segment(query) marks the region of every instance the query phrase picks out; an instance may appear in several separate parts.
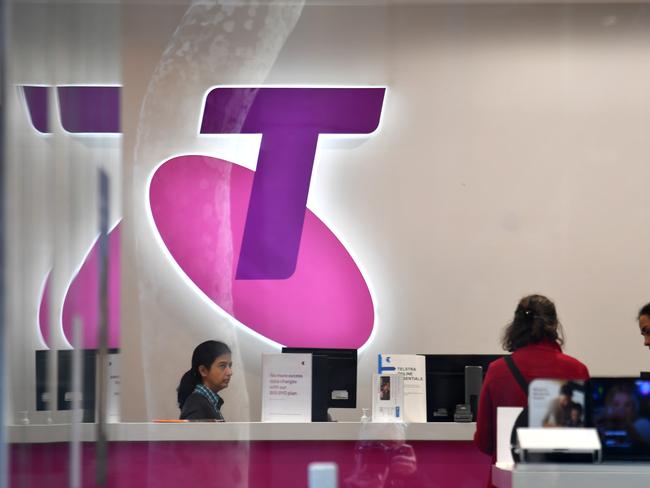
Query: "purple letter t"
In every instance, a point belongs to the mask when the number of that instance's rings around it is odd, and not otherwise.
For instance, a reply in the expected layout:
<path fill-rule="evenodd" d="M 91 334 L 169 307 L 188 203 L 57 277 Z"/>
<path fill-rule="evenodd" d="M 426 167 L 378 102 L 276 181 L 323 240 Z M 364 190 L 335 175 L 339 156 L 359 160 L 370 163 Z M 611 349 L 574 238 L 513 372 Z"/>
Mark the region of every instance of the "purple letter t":
<path fill-rule="evenodd" d="M 317 142 L 319 134 L 369 134 L 378 128 L 385 92 L 385 88 L 215 88 L 207 96 L 200 133 L 220 133 L 263 134 L 250 200 L 237 271 L 236 279 L 287 279 L 295 272 Z"/>

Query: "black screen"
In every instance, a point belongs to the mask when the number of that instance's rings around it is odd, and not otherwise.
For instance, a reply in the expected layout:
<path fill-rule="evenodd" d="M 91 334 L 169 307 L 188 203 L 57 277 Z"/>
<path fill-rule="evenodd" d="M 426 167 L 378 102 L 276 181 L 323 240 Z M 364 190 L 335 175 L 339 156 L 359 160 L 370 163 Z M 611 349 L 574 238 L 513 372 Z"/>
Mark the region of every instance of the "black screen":
<path fill-rule="evenodd" d="M 282 353 L 311 353 L 313 357 L 312 370 L 312 421 L 323 421 L 327 419 L 327 408 L 356 408 L 357 382 L 357 349 L 332 349 L 284 347 Z"/>
<path fill-rule="evenodd" d="M 587 425 L 597 428 L 601 441 L 604 459 L 650 459 L 650 380 L 637 378 L 591 378 L 588 383 L 587 408 Z"/>
<path fill-rule="evenodd" d="M 72 406 L 72 350 L 37 350 L 35 354 L 36 400 L 36 411 L 51 410 L 70 410 Z M 82 395 L 81 406 L 83 410 L 83 422 L 95 422 L 95 385 L 97 350 L 91 349 L 85 349 L 81 351 L 82 357 Z M 49 406 L 44 397 L 47 387 L 48 355 L 56 353 L 57 370 L 56 387 L 56 400 Z M 119 349 L 110 349 L 107 351 L 111 354 L 119 353 Z"/>
<path fill-rule="evenodd" d="M 425 354 L 426 363 L 427 422 L 453 422 L 453 417 L 456 405 L 465 403 L 465 366 L 478 366 L 482 367 L 484 377 L 490 363 L 503 355 L 449 355 Z M 476 419 L 476 412 L 472 411 L 473 419 Z"/>

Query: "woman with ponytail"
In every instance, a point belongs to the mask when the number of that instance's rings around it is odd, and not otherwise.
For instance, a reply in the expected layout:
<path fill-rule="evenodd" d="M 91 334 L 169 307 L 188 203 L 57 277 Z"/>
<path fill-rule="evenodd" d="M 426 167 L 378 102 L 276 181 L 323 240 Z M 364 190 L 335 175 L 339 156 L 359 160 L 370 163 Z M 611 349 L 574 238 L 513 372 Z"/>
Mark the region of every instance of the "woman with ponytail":
<path fill-rule="evenodd" d="M 530 295 L 520 300 L 511 323 L 507 325 L 502 341 L 503 348 L 513 354 L 506 358 L 501 358 L 490 364 L 481 391 L 477 416 L 477 428 L 474 438 L 475 443 L 480 450 L 495 457 L 496 445 L 496 417 L 497 407 L 527 407 L 527 393 L 523 387 L 537 378 L 586 380 L 590 377 L 587 367 L 579 361 L 563 353 L 561 347 L 564 343 L 562 328 L 557 316 L 555 306 L 551 300 L 542 295 Z"/>
<path fill-rule="evenodd" d="M 184 374 L 177 389 L 178 404 L 181 411 L 180 419 L 222 421 L 224 420 L 221 410 L 223 401 L 217 393 L 227 387 L 232 375 L 232 368 L 231 351 L 227 345 L 219 341 L 209 340 L 198 345 L 194 350 L 192 357 L 191 369 Z"/>

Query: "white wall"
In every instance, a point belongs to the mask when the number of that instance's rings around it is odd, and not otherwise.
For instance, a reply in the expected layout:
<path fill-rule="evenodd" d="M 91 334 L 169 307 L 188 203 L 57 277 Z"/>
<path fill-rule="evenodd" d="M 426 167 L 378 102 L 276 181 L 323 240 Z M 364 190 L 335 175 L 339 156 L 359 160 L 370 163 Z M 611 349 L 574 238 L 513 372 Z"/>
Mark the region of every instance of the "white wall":
<path fill-rule="evenodd" d="M 142 341 L 127 360 L 142 364 L 148 378 L 145 410 L 139 401 L 127 406 L 129 419 L 176 415 L 172 392 L 181 372 L 187 368 L 192 347 L 206 337 L 229 337 L 239 350 L 234 381 L 225 393 L 227 419 L 259 418 L 259 354 L 270 348 L 237 329 L 198 298 L 167 265 L 144 223 L 144 175 L 160 160 L 183 150 L 219 155 L 217 148 L 198 141 L 194 130 L 201 105 L 194 102 L 209 86 L 225 83 L 388 85 L 389 89 L 381 132 L 355 149 L 319 149 L 308 206 L 333 228 L 359 259 L 375 293 L 378 333 L 360 357 L 360 407 L 369 404 L 367 382 L 378 352 L 499 353 L 498 337 L 521 296 L 535 291 L 555 299 L 567 336 L 567 351 L 586 362 L 593 374 L 635 374 L 649 364 L 634 322 L 637 309 L 650 298 L 650 287 L 642 272 L 650 266 L 647 189 L 650 67 L 645 58 L 650 38 L 648 6 L 494 6 L 304 7 L 299 13 L 294 6 L 281 28 L 264 33 L 267 51 L 254 42 L 257 30 L 248 33 L 240 28 L 248 13 L 238 10 L 204 30 L 184 26 L 196 11 L 181 19 L 184 9 L 177 7 L 166 18 L 174 17 L 182 27 L 174 33 L 173 22 L 155 32 L 147 13 L 127 10 L 124 35 L 125 126 L 125 180 L 128 232 L 124 242 L 126 267 L 124 321 L 125 335 Z M 147 111 L 148 125 L 160 137 L 137 148 L 136 121 Z M 187 71 L 183 79 L 171 69 L 151 80 L 157 57 Z M 191 58 L 170 57 L 182 39 L 191 41 Z M 139 103 L 147 86 L 156 94 L 141 113 Z M 253 48 L 246 57 L 235 54 L 237 44 Z M 236 20 L 230 36 L 222 28 L 228 17 Z M 283 40 L 296 14 L 300 13 L 292 32 Z M 340 418 L 356 418 L 358 413 L 340 412 Z M 248 395 L 249 410 L 240 409 Z M 170 122 L 169 113 L 183 114 Z"/>

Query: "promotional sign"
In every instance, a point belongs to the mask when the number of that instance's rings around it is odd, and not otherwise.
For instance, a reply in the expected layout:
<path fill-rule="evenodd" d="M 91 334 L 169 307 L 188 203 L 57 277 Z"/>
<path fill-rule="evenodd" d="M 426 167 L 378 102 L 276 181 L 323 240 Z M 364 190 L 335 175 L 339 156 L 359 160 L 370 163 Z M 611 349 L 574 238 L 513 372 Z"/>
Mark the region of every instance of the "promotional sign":
<path fill-rule="evenodd" d="M 534 379 L 529 385 L 529 427 L 585 427 L 585 389 L 584 380 Z"/>
<path fill-rule="evenodd" d="M 262 354 L 262 411 L 261 418 L 262 422 L 311 422 L 312 364 L 312 354 Z"/>
<path fill-rule="evenodd" d="M 372 403 L 373 407 L 372 422 L 404 422 L 404 418 L 403 414 L 404 408 L 404 377 L 400 374 L 373 374 L 372 385 Z"/>
<path fill-rule="evenodd" d="M 424 356 L 420 355 L 408 355 L 378 354 L 378 374 L 397 373 L 403 375 L 404 401 L 404 409 L 403 416 L 405 422 L 427 422 L 426 405 L 426 361 Z"/>
<path fill-rule="evenodd" d="M 113 423 L 121 421 L 120 409 L 121 387 L 120 364 L 120 352 L 109 352 L 107 368 L 108 381 L 106 387 L 107 392 L 106 397 L 106 414 L 107 422 Z"/>

